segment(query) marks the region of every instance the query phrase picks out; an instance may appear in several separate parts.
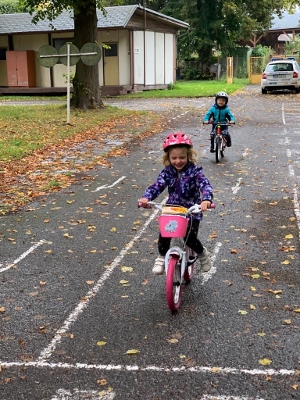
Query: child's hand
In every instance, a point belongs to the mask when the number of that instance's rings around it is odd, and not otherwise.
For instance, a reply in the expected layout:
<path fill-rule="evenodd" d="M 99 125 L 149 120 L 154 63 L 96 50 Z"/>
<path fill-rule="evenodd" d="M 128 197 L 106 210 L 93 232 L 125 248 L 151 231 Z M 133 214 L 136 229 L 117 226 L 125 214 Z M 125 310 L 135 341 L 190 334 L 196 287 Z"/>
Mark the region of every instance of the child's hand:
<path fill-rule="evenodd" d="M 208 121 L 203 121 L 203 124 L 208 124 Z"/>
<path fill-rule="evenodd" d="M 235 124 L 235 122 L 233 121 L 228 122 L 231 124 Z"/>
<path fill-rule="evenodd" d="M 211 202 L 209 201 L 202 201 L 201 204 L 201 210 L 204 211 L 205 211 L 210 208 Z"/>
<path fill-rule="evenodd" d="M 148 201 L 150 201 L 146 198 L 140 198 L 138 201 L 138 207 L 149 208 L 151 208 L 151 205 L 148 205 Z"/>

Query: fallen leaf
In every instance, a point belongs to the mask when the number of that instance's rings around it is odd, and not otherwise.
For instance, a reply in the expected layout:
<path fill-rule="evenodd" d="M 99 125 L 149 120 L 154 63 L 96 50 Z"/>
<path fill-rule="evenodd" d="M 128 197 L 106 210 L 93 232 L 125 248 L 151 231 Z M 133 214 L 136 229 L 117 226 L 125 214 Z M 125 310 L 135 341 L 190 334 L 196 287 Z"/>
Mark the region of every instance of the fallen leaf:
<path fill-rule="evenodd" d="M 134 349 L 130 349 L 132 350 L 128 350 L 127 349 L 126 354 L 130 355 L 134 355 L 139 353 L 141 351 Z"/>
<path fill-rule="evenodd" d="M 246 315 L 248 312 L 245 310 L 238 310 L 238 313 L 242 315 Z"/>
<path fill-rule="evenodd" d="M 293 237 L 293 235 L 291 234 L 289 234 L 285 236 L 285 239 L 292 239 Z"/>
<path fill-rule="evenodd" d="M 107 344 L 107 342 L 103 341 L 98 341 L 97 344 L 97 346 L 103 346 Z"/>
<path fill-rule="evenodd" d="M 175 344 L 173 343 L 178 343 L 178 339 L 174 338 L 166 340 L 170 343 Z"/>
<path fill-rule="evenodd" d="M 264 359 L 260 359 L 259 362 L 259 364 L 266 366 L 267 365 L 269 365 L 273 362 L 269 359 L 265 358 Z"/>

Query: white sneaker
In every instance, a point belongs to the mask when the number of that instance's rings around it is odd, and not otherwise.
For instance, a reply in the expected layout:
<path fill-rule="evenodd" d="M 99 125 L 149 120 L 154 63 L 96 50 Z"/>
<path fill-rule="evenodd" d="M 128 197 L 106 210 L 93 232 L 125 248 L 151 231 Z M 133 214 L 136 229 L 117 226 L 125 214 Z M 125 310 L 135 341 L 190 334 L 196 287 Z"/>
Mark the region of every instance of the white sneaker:
<path fill-rule="evenodd" d="M 202 272 L 207 272 L 211 269 L 212 265 L 211 264 L 211 260 L 208 252 L 206 248 L 204 246 L 204 249 L 201 255 L 198 255 L 198 260 L 200 261 L 201 269 Z"/>
<path fill-rule="evenodd" d="M 156 258 L 152 271 L 155 275 L 162 275 L 164 272 L 165 260 L 163 256 L 160 256 Z"/>

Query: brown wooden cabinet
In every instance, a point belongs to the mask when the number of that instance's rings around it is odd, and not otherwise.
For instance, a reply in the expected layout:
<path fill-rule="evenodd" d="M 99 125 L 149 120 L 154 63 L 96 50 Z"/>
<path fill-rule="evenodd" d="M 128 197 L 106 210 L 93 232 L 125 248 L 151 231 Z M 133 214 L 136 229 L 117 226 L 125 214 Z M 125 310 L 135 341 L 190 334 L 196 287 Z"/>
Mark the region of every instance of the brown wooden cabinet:
<path fill-rule="evenodd" d="M 7 76 L 8 80 L 8 87 L 32 87 L 36 86 L 35 56 L 35 52 L 32 50 L 25 51 L 7 51 L 6 54 Z"/>

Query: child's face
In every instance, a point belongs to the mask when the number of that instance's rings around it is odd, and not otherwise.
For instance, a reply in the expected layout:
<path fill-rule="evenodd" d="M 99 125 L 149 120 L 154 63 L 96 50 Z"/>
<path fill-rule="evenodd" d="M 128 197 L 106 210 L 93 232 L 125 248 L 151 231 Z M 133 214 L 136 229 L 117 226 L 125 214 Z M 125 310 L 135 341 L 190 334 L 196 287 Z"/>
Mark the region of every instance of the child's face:
<path fill-rule="evenodd" d="M 188 149 L 185 147 L 177 147 L 179 148 L 174 148 L 170 149 L 169 154 L 169 158 L 171 165 L 177 169 L 177 171 L 181 171 L 187 163 L 188 161 L 188 154 L 187 156 Z"/>
<path fill-rule="evenodd" d="M 223 97 L 218 97 L 216 102 L 219 107 L 223 107 L 226 103 L 226 99 Z"/>

